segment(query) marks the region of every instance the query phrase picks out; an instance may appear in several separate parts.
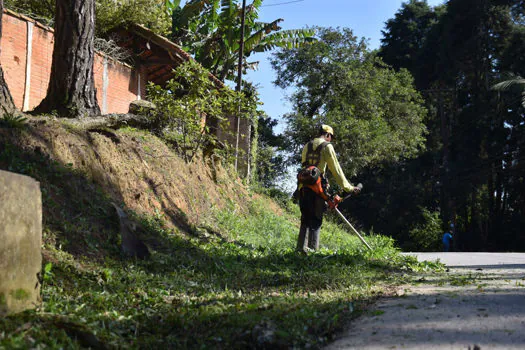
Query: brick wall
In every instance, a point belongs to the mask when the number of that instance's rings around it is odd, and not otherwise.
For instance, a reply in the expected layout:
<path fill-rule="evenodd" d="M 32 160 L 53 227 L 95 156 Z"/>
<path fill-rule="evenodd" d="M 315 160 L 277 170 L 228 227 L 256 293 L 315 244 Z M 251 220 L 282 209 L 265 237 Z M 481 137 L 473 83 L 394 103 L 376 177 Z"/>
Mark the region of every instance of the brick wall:
<path fill-rule="evenodd" d="M 4 14 L 2 22 L 2 27 L 1 52 L 0 59 L 7 83 L 14 100 L 15 104 L 18 108 L 22 108 L 25 85 L 26 56 L 27 26 L 26 22 L 14 17 Z"/>
<path fill-rule="evenodd" d="M 53 30 L 31 19 L 5 9 L 2 21 L 3 27 L 1 46 L 0 62 L 4 70 L 5 78 L 17 108 L 24 111 L 32 110 L 39 104 L 46 95 L 51 69 L 54 39 Z M 135 69 L 127 65 L 97 53 L 94 62 L 94 71 L 95 87 L 97 91 L 97 100 L 102 113 L 128 113 L 129 103 L 137 99 L 138 95 L 144 98 L 147 75 L 145 69 Z M 241 135 L 239 142 L 239 147 L 241 151 L 240 160 L 240 173 L 249 174 L 250 128 L 249 124 L 243 120 L 240 125 Z M 232 118 L 229 132 L 217 131 L 217 135 L 220 140 L 235 146 L 236 118 Z M 28 35 L 32 31 L 31 45 L 27 45 Z M 30 67 L 27 66 L 28 49 L 30 53 Z M 140 95 L 138 92 L 139 73 L 141 84 Z"/>
<path fill-rule="evenodd" d="M 54 39 L 53 30 L 27 17 L 7 11 L 3 14 L 0 62 L 4 70 L 5 78 L 17 108 L 25 111 L 31 110 L 39 104 L 46 95 L 51 69 Z M 94 64 L 95 86 L 99 105 L 103 114 L 110 113 L 127 113 L 130 102 L 137 99 L 138 91 L 138 72 L 130 66 L 106 57 L 102 54 L 97 53 Z M 141 74 L 141 96 L 144 96 L 145 74 Z M 32 26 L 32 35 L 31 46 L 28 45 L 28 32 Z M 30 67 L 27 66 L 28 49 L 30 53 Z M 30 77 L 27 81 L 26 77 L 28 71 Z"/>

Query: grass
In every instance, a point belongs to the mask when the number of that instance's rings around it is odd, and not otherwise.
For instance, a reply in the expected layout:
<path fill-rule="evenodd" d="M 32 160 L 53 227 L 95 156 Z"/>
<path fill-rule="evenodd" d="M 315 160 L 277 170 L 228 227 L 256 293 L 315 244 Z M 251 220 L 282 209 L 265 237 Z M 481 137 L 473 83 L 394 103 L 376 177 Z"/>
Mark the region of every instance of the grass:
<path fill-rule="evenodd" d="M 42 270 L 42 303 L 37 309 L 0 319 L 0 349 L 48 348 L 53 349 L 106 348 L 146 349 L 169 348 L 183 349 L 276 348 L 317 348 L 326 344 L 354 318 L 364 312 L 371 301 L 381 294 L 386 286 L 401 282 L 400 272 L 430 269 L 434 267 L 420 264 L 413 258 L 401 256 L 390 238 L 366 234 L 365 239 L 375 249 L 371 252 L 340 224 L 326 221 L 321 232 L 321 250 L 305 256 L 294 252 L 298 230 L 298 208 L 292 205 L 280 216 L 268 208 L 264 200 L 250 200 L 248 212 L 239 210 L 232 201 L 227 209 L 213 211 L 200 226 L 191 232 L 179 232 L 166 226 L 162 216 L 138 217 L 147 235 L 157 243 L 150 260 L 123 259 L 119 253 L 117 232 L 109 197 L 75 170 L 34 153 L 23 151 L 6 143 L 0 143 L 0 167 L 35 177 L 41 184 L 44 209 L 44 256 Z"/>
<path fill-rule="evenodd" d="M 369 301 L 378 294 L 380 285 L 397 282 L 392 272 L 406 265 L 406 259 L 399 256 L 391 241 L 382 236 L 370 237 L 371 245 L 379 249 L 371 254 L 361 248 L 361 243 L 333 224 L 328 224 L 322 250 L 309 256 L 297 255 L 293 250 L 296 231 L 292 217 L 281 217 L 271 213 L 261 202 L 254 202 L 247 216 L 238 215 L 232 208 L 217 213 L 216 227 L 222 235 L 207 234 L 207 238 L 184 238 L 166 228 L 159 219 L 143 218 L 142 223 L 150 233 L 163 241 L 163 252 L 155 252 L 150 260 L 140 261 L 107 257 L 103 262 L 84 261 L 51 246 L 45 248 L 54 263 L 44 262 L 45 280 L 42 290 L 43 302 L 41 308 L 0 320 L 0 348 L 24 348 L 44 345 L 53 348 L 76 348 L 100 344 L 112 348 L 259 348 L 319 347 L 324 344 L 353 317 L 360 314 Z M 336 251 L 333 247 L 341 242 L 343 248 Z"/>

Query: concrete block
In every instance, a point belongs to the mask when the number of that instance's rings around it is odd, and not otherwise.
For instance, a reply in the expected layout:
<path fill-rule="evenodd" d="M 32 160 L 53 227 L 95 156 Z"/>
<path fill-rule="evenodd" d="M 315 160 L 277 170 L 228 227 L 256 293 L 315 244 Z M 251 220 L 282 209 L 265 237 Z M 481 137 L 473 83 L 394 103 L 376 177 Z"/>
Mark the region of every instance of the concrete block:
<path fill-rule="evenodd" d="M 0 170 L 0 317 L 36 307 L 40 302 L 40 283 L 37 275 L 41 272 L 42 258 L 41 250 L 42 240 L 42 203 L 40 185 L 37 181 L 29 177 Z"/>

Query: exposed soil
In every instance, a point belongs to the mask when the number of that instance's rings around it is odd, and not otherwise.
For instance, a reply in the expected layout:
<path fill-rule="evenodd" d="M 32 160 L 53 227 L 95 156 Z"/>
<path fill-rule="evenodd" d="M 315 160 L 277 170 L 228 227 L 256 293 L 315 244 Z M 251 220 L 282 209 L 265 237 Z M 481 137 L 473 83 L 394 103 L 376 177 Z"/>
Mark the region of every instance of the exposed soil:
<path fill-rule="evenodd" d="M 102 240 L 115 239 L 118 230 L 115 226 L 116 216 L 111 201 L 129 212 L 154 217 L 162 217 L 182 234 L 188 234 L 197 227 L 204 226 L 213 215 L 212 208 L 222 209 L 232 206 L 241 213 L 247 212 L 249 200 L 254 197 L 234 174 L 233 170 L 223 167 L 220 157 L 200 159 L 188 164 L 175 154 L 169 146 L 156 137 L 146 132 L 129 128 L 114 130 L 105 129 L 88 131 L 65 128 L 60 121 L 51 119 L 47 122 L 30 122 L 23 130 L 0 128 L 0 168 L 32 176 L 41 182 L 44 202 L 44 220 L 48 227 L 69 236 L 64 237 L 69 244 L 68 251 L 78 253 L 85 251 L 83 232 L 89 232 L 91 238 Z M 64 208 L 59 212 L 55 208 Z"/>

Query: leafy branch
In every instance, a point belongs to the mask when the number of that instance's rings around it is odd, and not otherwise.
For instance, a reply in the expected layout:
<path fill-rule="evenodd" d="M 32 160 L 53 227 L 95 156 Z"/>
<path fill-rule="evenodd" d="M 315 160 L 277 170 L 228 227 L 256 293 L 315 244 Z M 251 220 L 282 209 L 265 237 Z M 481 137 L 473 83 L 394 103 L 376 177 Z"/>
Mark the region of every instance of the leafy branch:
<path fill-rule="evenodd" d="M 255 99 L 234 91 L 227 87 L 217 88 L 213 81 L 209 79 L 209 72 L 194 61 L 190 61 L 176 68 L 174 78 L 167 82 L 166 86 L 162 87 L 151 83 L 148 87 L 148 96 L 157 107 L 154 117 L 159 128 L 161 136 L 171 143 L 186 162 L 190 163 L 199 151 L 209 144 L 216 144 L 216 129 L 221 128 L 226 131 L 229 126 L 227 116 L 238 115 L 239 103 L 243 117 L 251 117 L 256 107 Z M 217 122 L 213 127 L 211 121 Z"/>

